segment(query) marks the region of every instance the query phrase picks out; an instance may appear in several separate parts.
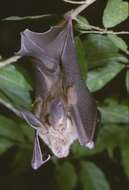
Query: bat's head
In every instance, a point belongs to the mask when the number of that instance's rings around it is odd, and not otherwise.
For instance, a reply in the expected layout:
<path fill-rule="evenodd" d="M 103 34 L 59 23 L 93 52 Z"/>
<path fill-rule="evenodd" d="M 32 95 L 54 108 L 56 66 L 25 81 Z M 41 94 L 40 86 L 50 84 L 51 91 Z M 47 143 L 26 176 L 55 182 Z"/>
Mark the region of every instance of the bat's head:
<path fill-rule="evenodd" d="M 44 135 L 41 132 L 40 136 L 43 140 L 48 146 L 56 157 L 60 158 L 67 157 L 69 153 L 70 147 L 74 140 L 77 139 L 77 135 L 76 130 L 74 126 L 71 121 L 71 119 L 67 117 L 66 122 L 64 123 L 60 122 L 56 122 L 56 127 L 54 126 L 49 126 L 48 131 L 48 133 Z"/>

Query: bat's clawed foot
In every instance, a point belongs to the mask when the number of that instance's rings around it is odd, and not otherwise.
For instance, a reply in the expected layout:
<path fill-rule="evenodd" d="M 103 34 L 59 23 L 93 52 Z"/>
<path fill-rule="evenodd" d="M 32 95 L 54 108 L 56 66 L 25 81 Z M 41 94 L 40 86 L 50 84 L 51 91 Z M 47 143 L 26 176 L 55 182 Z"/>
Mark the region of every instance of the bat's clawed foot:
<path fill-rule="evenodd" d="M 48 155 L 47 159 L 46 160 L 42 160 L 35 162 L 31 161 L 33 162 L 31 164 L 33 169 L 36 170 L 41 166 L 46 163 L 46 162 L 50 160 L 51 156 L 52 155 Z"/>
<path fill-rule="evenodd" d="M 72 14 L 74 10 L 73 9 L 71 10 L 66 13 L 65 13 L 64 17 L 66 21 L 67 20 L 68 21 L 73 19 Z"/>
<path fill-rule="evenodd" d="M 89 149 L 95 148 L 93 147 L 95 146 L 93 141 L 90 141 L 84 145 Z"/>

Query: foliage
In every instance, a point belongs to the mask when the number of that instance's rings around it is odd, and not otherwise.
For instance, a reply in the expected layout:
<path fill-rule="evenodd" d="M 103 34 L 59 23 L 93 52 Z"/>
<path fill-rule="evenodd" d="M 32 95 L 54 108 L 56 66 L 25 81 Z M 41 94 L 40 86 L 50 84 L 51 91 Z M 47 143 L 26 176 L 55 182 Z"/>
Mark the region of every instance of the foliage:
<path fill-rule="evenodd" d="M 80 185 L 82 190 L 88 189 L 89 190 L 107 190 L 111 189 L 107 174 L 109 169 L 108 167 L 103 170 L 101 166 L 94 161 L 97 155 L 103 155 L 105 151 L 108 156 L 108 158 L 112 163 L 121 157 L 119 164 L 123 166 L 124 174 L 129 178 L 129 105 L 128 101 L 129 95 L 129 71 L 128 46 L 122 37 L 115 34 L 109 34 L 105 35 L 99 34 L 83 34 L 82 31 L 87 31 L 92 30 L 93 27 L 85 17 L 78 17 L 76 26 L 77 34 L 75 38 L 76 43 L 77 55 L 83 79 L 85 80 L 91 92 L 94 92 L 94 96 L 98 99 L 98 104 L 102 117 L 102 123 L 98 131 L 96 139 L 96 147 L 92 150 L 88 150 L 81 146 L 76 141 L 71 148 L 71 154 L 67 160 L 58 161 L 53 159 L 52 161 L 55 168 L 53 176 L 55 189 L 66 190 L 71 190 L 76 188 Z M 32 151 L 33 135 L 34 131 L 24 122 L 9 112 L 2 110 L 0 112 L 0 155 L 4 155 L 11 147 L 16 147 L 15 155 L 11 163 L 13 175 L 19 175 L 29 168 Z M 30 72 L 26 73 L 26 68 L 23 64 L 22 70 L 19 66 L 20 61 L 16 64 L 8 64 L 4 67 L 4 61 L 0 59 L 0 99 L 17 107 L 21 106 L 30 109 L 32 105 L 32 98 L 31 94 L 34 94 L 34 88 L 31 82 Z M 105 28 L 111 28 L 122 22 L 129 17 L 128 2 L 120 0 L 108 0 L 105 8 L 103 11 L 102 21 Z M 10 17 L 2 20 L 1 22 L 9 21 L 14 22 L 19 22 L 28 20 L 39 19 L 45 17 L 42 15 L 40 16 L 30 17 Z M 112 88 L 113 85 L 117 86 L 120 93 L 115 89 Z M 125 80 L 118 82 L 117 77 L 120 81 L 121 77 Z M 119 156 L 115 155 L 116 150 Z M 101 93 L 105 95 L 101 97 Z M 107 87 L 108 93 L 105 90 Z"/>

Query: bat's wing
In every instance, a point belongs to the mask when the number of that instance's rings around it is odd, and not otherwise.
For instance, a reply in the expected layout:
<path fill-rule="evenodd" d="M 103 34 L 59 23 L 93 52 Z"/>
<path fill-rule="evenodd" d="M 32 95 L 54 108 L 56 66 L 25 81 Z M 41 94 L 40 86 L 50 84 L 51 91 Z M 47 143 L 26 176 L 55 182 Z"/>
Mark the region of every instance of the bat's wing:
<path fill-rule="evenodd" d="M 45 99 L 47 95 L 48 87 L 49 89 L 48 85 L 53 82 L 54 79 L 57 78 L 59 72 L 60 72 L 59 68 L 60 62 L 60 57 L 62 49 L 63 48 L 65 39 L 67 35 L 67 29 L 61 26 L 54 26 L 56 27 L 51 27 L 48 31 L 43 33 L 39 33 L 33 32 L 27 29 L 25 31 L 21 32 L 21 48 L 17 54 L 17 55 L 26 56 L 30 56 L 34 58 L 33 60 L 34 64 L 36 67 L 36 78 L 37 82 L 36 89 L 36 96 L 42 97 L 42 99 Z"/>
<path fill-rule="evenodd" d="M 47 131 L 43 125 L 40 121 L 35 115 L 28 111 L 20 111 L 20 115 L 32 128 L 36 129 L 34 144 L 33 152 L 32 161 L 32 168 L 36 170 L 37 169 L 43 164 L 47 162 L 50 158 L 50 154 L 46 160 L 43 160 L 42 155 L 43 157 L 41 150 L 39 139 L 39 132 L 41 129 L 45 131 L 43 132 L 47 132 Z"/>
<path fill-rule="evenodd" d="M 88 146 L 88 142 L 89 143 L 93 144 L 92 141 L 97 121 L 98 116 L 96 103 L 89 91 L 85 83 L 82 79 L 81 77 L 79 65 L 78 66 L 73 36 L 72 26 L 72 22 L 68 22 L 67 27 L 67 35 L 62 53 L 61 60 L 63 67 L 66 85 L 67 87 L 72 86 L 74 86 L 72 96 L 71 102 L 72 106 L 71 110 L 76 126 L 79 138 L 81 144 Z M 72 99 L 74 99 L 75 97 L 77 101 L 72 104 Z"/>
<path fill-rule="evenodd" d="M 21 32 L 21 48 L 17 54 L 23 56 L 31 56 L 35 58 L 40 60 L 43 66 L 45 66 L 49 69 L 52 70 L 53 66 L 54 66 L 55 62 L 59 61 L 60 57 L 60 54 L 64 45 L 64 42 L 66 38 L 67 34 L 67 28 L 63 26 L 53 26 L 55 27 L 51 27 L 47 32 L 41 33 L 33 32 L 28 29 L 24 30 L 26 31 Z"/>

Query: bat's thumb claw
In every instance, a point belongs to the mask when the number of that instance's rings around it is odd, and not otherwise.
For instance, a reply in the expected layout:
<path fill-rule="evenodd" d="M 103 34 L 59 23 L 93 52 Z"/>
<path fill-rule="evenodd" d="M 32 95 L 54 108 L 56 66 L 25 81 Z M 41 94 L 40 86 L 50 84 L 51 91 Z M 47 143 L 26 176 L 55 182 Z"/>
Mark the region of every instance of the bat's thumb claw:
<path fill-rule="evenodd" d="M 49 160 L 51 157 L 51 155 L 49 154 L 47 159 L 42 162 L 45 163 L 45 162 L 49 161 Z"/>
<path fill-rule="evenodd" d="M 91 142 L 88 142 L 85 146 L 90 149 L 94 148 L 94 146 L 95 146 L 93 141 L 89 141 Z"/>
<path fill-rule="evenodd" d="M 48 161 L 51 157 L 49 154 L 48 157 L 46 160 L 43 160 L 32 162 L 32 167 L 35 171 L 36 170 L 42 165 Z"/>

